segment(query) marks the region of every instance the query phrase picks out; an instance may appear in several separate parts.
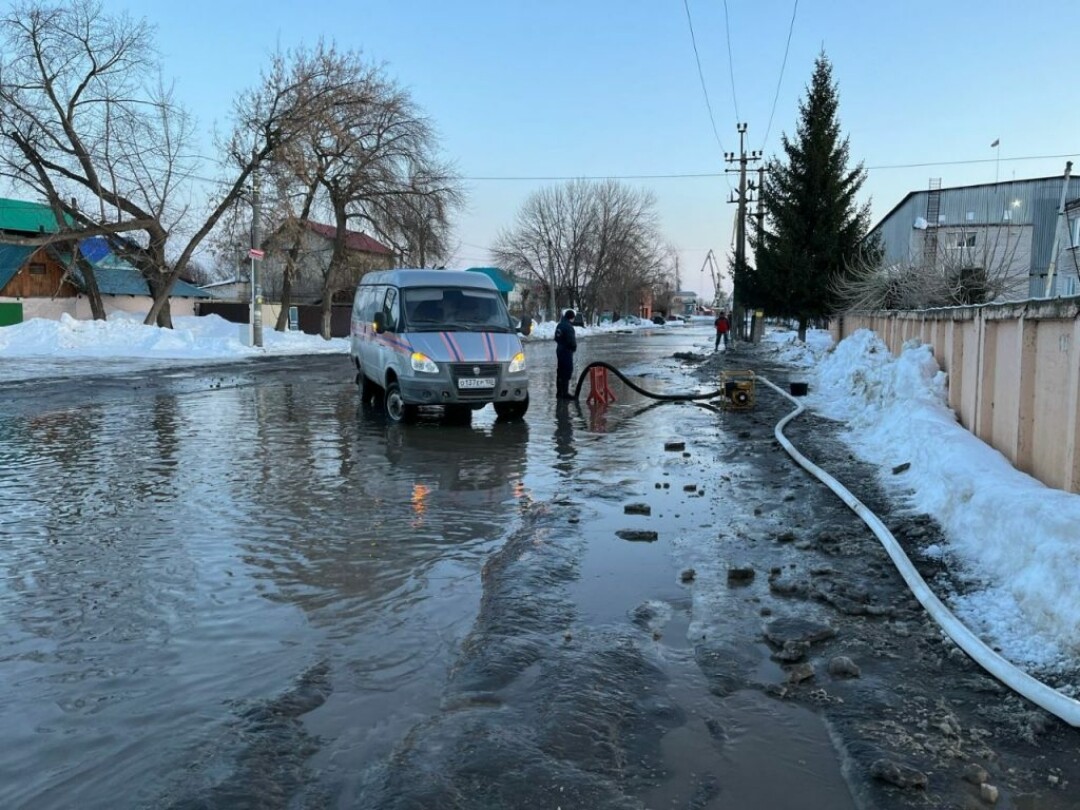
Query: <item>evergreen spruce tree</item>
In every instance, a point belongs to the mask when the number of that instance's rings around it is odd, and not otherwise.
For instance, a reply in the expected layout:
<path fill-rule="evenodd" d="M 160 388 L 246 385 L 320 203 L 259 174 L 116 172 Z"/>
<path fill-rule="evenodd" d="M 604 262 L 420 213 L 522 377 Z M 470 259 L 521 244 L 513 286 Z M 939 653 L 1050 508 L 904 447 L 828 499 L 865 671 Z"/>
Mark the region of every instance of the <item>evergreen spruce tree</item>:
<path fill-rule="evenodd" d="M 842 138 L 837 113 L 839 99 L 830 64 L 823 51 L 815 61 L 815 69 L 805 98 L 800 104 L 796 138 L 782 137 L 783 159 L 775 157 L 768 162 L 761 194 L 766 218 L 750 241 L 755 252 L 755 268 L 747 268 L 744 287 L 747 302 L 771 316 L 798 319 L 799 339 L 804 339 L 809 322 L 832 315 L 837 305 L 831 286 L 835 274 L 845 274 L 860 252 L 860 243 L 869 229 L 869 204 L 858 206 L 855 198 L 867 175 L 861 163 L 848 170 L 849 150 L 847 138 Z"/>

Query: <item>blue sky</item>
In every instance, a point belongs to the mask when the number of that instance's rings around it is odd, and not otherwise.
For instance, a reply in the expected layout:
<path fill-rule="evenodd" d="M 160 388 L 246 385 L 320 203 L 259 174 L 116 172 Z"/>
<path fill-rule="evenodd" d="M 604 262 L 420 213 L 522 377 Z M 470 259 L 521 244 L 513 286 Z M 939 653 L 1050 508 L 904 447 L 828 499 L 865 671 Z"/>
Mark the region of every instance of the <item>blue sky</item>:
<path fill-rule="evenodd" d="M 1073 103 L 1067 34 L 1076 16 L 1075 0 L 937 0 L 800 0 L 771 128 L 766 136 L 795 0 L 726 0 L 694 0 L 689 1 L 703 72 L 723 150 L 718 145 L 704 100 L 683 0 L 410 1 L 385 2 L 202 0 L 170 3 L 105 0 L 109 11 L 125 9 L 156 24 L 165 71 L 206 132 L 215 122 L 224 129 L 233 95 L 254 83 L 273 50 L 326 38 L 384 64 L 388 73 L 409 90 L 434 121 L 445 153 L 465 178 L 693 174 L 723 171 L 722 151 L 737 149 L 736 121 L 748 123 L 748 148 L 777 152 L 781 132 L 791 133 L 816 54 L 824 47 L 839 85 L 841 125 L 850 139 L 851 155 L 871 169 L 862 198 L 872 200 L 875 221 L 913 190 L 940 176 L 944 186 L 1060 174 L 1065 157 L 1013 162 L 1012 157 L 1080 153 L 1080 105 Z M 711 296 L 712 283 L 700 267 L 709 247 L 721 255 L 730 250 L 734 211 L 725 177 L 625 181 L 655 191 L 667 238 L 680 251 L 682 286 Z M 538 180 L 491 181 L 467 180 L 468 205 L 457 223 L 458 265 L 486 263 L 486 248 L 530 193 L 546 183 Z M 898 165 L 977 160 L 987 163 L 886 168 Z"/>

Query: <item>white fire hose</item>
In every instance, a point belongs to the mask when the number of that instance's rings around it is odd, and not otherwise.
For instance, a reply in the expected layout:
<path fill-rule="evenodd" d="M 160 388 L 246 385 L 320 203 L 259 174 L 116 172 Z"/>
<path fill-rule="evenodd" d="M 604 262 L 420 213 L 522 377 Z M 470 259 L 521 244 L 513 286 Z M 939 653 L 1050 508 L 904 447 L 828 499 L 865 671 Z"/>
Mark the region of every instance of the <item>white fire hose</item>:
<path fill-rule="evenodd" d="M 833 477 L 802 455 L 784 435 L 783 428 L 806 409 L 799 401 L 764 377 L 755 377 L 794 403 L 797 408 L 777 423 L 774 432 L 776 438 L 797 463 L 817 478 L 834 492 L 860 517 L 879 539 L 911 591 L 936 622 L 957 645 L 989 673 L 1017 693 L 1074 727 L 1080 727 L 1080 702 L 1057 691 L 1023 671 L 992 650 L 970 630 L 936 597 L 884 523 L 848 490 Z"/>

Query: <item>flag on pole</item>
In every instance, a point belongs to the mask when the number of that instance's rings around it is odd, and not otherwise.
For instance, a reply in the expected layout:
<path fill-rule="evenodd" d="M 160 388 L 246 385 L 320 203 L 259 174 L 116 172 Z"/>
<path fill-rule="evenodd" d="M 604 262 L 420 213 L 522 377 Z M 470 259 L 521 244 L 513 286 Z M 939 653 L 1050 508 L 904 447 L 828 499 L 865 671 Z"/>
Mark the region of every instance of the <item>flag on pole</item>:
<path fill-rule="evenodd" d="M 990 145 L 991 148 L 998 147 L 1000 142 L 1000 139 L 995 139 Z"/>

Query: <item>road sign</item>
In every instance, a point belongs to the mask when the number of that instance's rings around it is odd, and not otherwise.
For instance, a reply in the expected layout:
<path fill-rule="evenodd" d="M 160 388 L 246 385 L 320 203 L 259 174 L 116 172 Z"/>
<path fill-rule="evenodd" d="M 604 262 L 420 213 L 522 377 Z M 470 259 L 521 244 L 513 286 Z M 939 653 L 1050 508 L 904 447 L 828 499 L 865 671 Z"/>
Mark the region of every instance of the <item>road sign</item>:
<path fill-rule="evenodd" d="M 248 253 L 248 257 L 256 260 L 260 260 L 264 259 L 265 255 L 265 251 L 260 249 L 255 248 L 251 248 Z"/>

